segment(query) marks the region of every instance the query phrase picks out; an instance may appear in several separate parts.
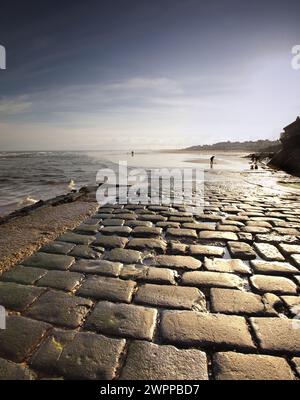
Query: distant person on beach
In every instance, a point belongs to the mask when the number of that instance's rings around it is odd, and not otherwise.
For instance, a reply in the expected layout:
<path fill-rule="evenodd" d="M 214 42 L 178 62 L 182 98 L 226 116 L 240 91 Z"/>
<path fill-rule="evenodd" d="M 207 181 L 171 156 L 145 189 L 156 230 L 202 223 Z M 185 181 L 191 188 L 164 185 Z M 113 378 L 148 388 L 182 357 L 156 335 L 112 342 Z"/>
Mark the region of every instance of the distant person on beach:
<path fill-rule="evenodd" d="M 251 170 L 255 169 L 256 171 L 258 168 L 258 157 L 254 155 L 253 157 L 252 155 L 252 162 L 250 166 Z"/>
<path fill-rule="evenodd" d="M 131 155 L 133 158 L 134 155 L 134 151 L 131 151 Z"/>
<path fill-rule="evenodd" d="M 213 155 L 210 159 L 210 167 L 213 168 L 214 162 L 215 155 L 214 157 Z"/>

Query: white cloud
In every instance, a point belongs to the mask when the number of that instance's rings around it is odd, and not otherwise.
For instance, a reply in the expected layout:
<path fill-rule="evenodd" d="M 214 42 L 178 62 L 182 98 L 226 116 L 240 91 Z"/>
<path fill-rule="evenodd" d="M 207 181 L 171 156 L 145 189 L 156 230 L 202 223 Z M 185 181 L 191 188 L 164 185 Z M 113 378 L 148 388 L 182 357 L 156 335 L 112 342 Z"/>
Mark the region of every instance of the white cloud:
<path fill-rule="evenodd" d="M 1 116 L 10 115 L 14 115 L 21 114 L 30 110 L 32 105 L 32 103 L 23 99 L 21 98 L 23 97 L 17 97 L 15 98 L 9 99 L 7 98 L 0 100 L 0 114 Z"/>
<path fill-rule="evenodd" d="M 299 75 L 289 67 L 289 63 L 281 59 L 268 60 L 262 59 L 261 64 L 242 73 L 236 78 L 233 74 L 203 75 L 173 79 L 166 77 L 137 77 L 110 82 L 63 87 L 29 94 L 13 98 L 5 98 L 0 101 L 0 112 L 2 123 L 0 127 L 0 147 L 12 148 L 16 146 L 38 149 L 59 149 L 124 148 L 128 146 L 137 148 L 161 146 L 166 147 L 182 147 L 195 144 L 229 140 L 243 140 L 278 137 L 281 128 L 296 117 L 299 103 L 297 96 L 299 85 Z"/>
<path fill-rule="evenodd" d="M 178 94 L 182 93 L 182 89 L 178 82 L 164 77 L 158 78 L 133 77 L 129 79 L 114 83 L 108 84 L 103 87 L 104 90 L 128 91 L 135 91 L 146 90 L 157 91 L 172 94 Z"/>

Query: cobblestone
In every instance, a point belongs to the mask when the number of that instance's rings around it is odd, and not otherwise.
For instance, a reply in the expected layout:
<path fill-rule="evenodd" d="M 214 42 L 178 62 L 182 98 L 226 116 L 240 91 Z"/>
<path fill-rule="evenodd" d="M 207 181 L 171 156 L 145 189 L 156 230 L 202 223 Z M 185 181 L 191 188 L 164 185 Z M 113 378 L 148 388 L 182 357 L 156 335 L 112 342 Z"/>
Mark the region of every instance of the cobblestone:
<path fill-rule="evenodd" d="M 188 250 L 190 254 L 191 255 L 195 257 L 201 256 L 202 258 L 206 256 L 217 257 L 221 257 L 224 255 L 225 251 L 223 247 L 204 245 L 190 245 Z"/>
<path fill-rule="evenodd" d="M 205 258 L 204 265 L 205 269 L 209 270 L 207 271 L 224 272 L 242 274 L 248 275 L 251 274 L 251 271 L 247 264 L 241 260 L 237 259 L 220 259 L 216 258 L 212 259 L 208 258 Z"/>
<path fill-rule="evenodd" d="M 127 281 L 116 278 L 103 277 L 95 276 L 91 276 L 87 278 L 87 279 L 78 290 L 77 293 L 80 296 L 89 297 L 97 299 L 101 299 L 113 301 L 118 301 L 128 303 L 130 302 L 132 297 L 133 291 L 135 287 L 135 282 L 128 280 Z"/>
<path fill-rule="evenodd" d="M 85 235 L 94 235 L 98 233 L 99 228 L 98 224 L 93 225 L 91 224 L 80 224 L 74 231 L 74 232 Z"/>
<path fill-rule="evenodd" d="M 170 221 L 182 223 L 194 223 L 194 221 L 193 217 L 177 216 L 170 216 L 169 219 Z"/>
<path fill-rule="evenodd" d="M 147 238 L 150 237 L 156 237 L 162 234 L 162 228 L 158 227 L 147 227 L 139 226 L 134 228 L 131 234 L 135 237 Z"/>
<path fill-rule="evenodd" d="M 170 268 L 189 269 L 194 270 L 200 268 L 202 264 L 201 261 L 200 261 L 193 257 L 188 256 L 174 255 L 160 255 L 151 260 L 151 264 L 157 266 L 167 267 Z"/>
<path fill-rule="evenodd" d="M 196 216 L 196 218 L 202 222 L 219 222 L 223 220 L 223 217 L 219 215 L 213 214 L 201 214 Z"/>
<path fill-rule="evenodd" d="M 19 316 L 12 315 L 7 317 L 6 326 L 6 330 L 0 330 L 0 357 L 16 362 L 23 362 L 35 346 L 39 343 L 42 338 L 51 327 L 51 325 Z"/>
<path fill-rule="evenodd" d="M 130 213 L 129 214 L 126 210 L 126 214 L 124 209 L 124 213 L 120 213 L 114 214 L 115 219 L 116 218 L 123 219 L 125 221 L 124 224 L 125 225 L 127 221 L 132 221 L 136 220 L 137 216 L 136 214 Z"/>
<path fill-rule="evenodd" d="M 105 218 L 101 224 L 106 227 L 107 226 L 123 226 L 125 222 L 125 220 L 124 219 L 114 218 L 107 218 L 106 220 Z"/>
<path fill-rule="evenodd" d="M 239 277 L 233 274 L 205 271 L 193 271 L 191 272 L 185 272 L 182 277 L 182 282 L 184 285 L 202 287 L 213 287 L 234 288 L 243 288 L 243 280 Z"/>
<path fill-rule="evenodd" d="M 107 226 L 100 229 L 101 234 L 106 235 L 112 235 L 125 236 L 125 237 L 129 236 L 132 230 L 133 229 L 128 226 Z"/>
<path fill-rule="evenodd" d="M 30 380 L 34 379 L 34 373 L 27 368 L 22 366 L 22 365 L 9 361 L 0 358 L 0 380 Z"/>
<path fill-rule="evenodd" d="M 172 228 L 168 228 L 165 234 L 173 238 L 186 239 L 197 239 L 197 235 L 196 230 L 190 229 L 185 229 L 181 228 L 181 229 Z"/>
<path fill-rule="evenodd" d="M 87 332 L 75 332 L 68 339 L 61 343 L 61 336 L 51 336 L 45 344 L 41 346 L 37 352 L 33 357 L 32 364 L 35 368 L 48 372 L 53 371 L 57 374 L 72 379 L 100 379 L 110 380 L 115 377 L 118 365 L 119 358 L 125 346 L 125 339 L 115 339 Z M 50 365 L 53 369 L 49 370 Z"/>
<path fill-rule="evenodd" d="M 262 227 L 267 228 L 272 228 L 272 226 L 269 222 L 263 221 L 247 221 L 246 224 L 248 226 Z"/>
<path fill-rule="evenodd" d="M 240 230 L 240 228 L 238 226 L 232 225 L 219 224 L 218 226 L 217 224 L 216 230 L 220 231 L 235 232 L 239 232 Z"/>
<path fill-rule="evenodd" d="M 280 251 L 284 254 L 290 255 L 295 254 L 300 254 L 300 245 L 295 245 L 283 243 L 280 243 L 278 246 Z"/>
<path fill-rule="evenodd" d="M 75 258 L 65 255 L 52 254 L 40 252 L 37 253 L 23 261 L 22 265 L 26 266 L 35 267 L 40 267 L 45 269 L 49 269 L 66 270 L 75 262 Z"/>
<path fill-rule="evenodd" d="M 153 336 L 157 314 L 157 310 L 140 306 L 124 304 L 116 304 L 108 302 L 99 302 L 96 306 L 87 320 L 85 327 L 89 330 L 94 330 L 101 333 L 123 337 L 151 340 Z"/>
<path fill-rule="evenodd" d="M 73 250 L 69 253 L 70 255 L 76 258 L 94 259 L 98 259 L 100 258 L 102 253 L 105 250 L 98 247 L 97 250 L 94 249 L 86 245 L 76 245 Z"/>
<path fill-rule="evenodd" d="M 31 318 L 71 328 L 76 328 L 82 323 L 85 316 L 92 305 L 92 301 L 75 296 L 71 296 L 63 292 L 55 290 L 51 290 L 40 296 L 40 298 L 26 311 L 25 315 Z"/>
<path fill-rule="evenodd" d="M 0 304 L 8 309 L 19 311 L 23 311 L 39 297 L 45 290 L 41 288 L 37 288 L 33 286 L 27 286 L 10 282 L 0 282 Z"/>
<path fill-rule="evenodd" d="M 124 265 L 121 272 L 120 277 L 127 279 L 131 279 L 139 281 L 153 282 L 158 283 L 175 284 L 175 277 L 177 276 L 176 271 L 169 269 L 165 268 L 161 268 L 131 265 Z"/>
<path fill-rule="evenodd" d="M 253 342 L 244 317 L 218 314 L 210 314 L 188 311 L 181 311 L 179 312 L 164 312 L 162 316 L 161 326 L 161 330 L 163 338 L 167 343 L 173 343 L 183 345 L 219 348 L 226 349 L 232 349 L 255 350 L 255 346 Z"/>
<path fill-rule="evenodd" d="M 188 247 L 188 245 L 180 242 L 174 241 L 169 241 L 169 252 L 173 255 L 185 255 L 187 251 Z"/>
<path fill-rule="evenodd" d="M 291 244 L 300 244 L 300 240 L 299 236 L 284 235 L 280 235 L 275 233 L 270 233 L 266 234 L 260 234 L 256 235 L 256 241 L 258 242 L 274 244 L 284 243 Z"/>
<path fill-rule="evenodd" d="M 178 222 L 167 221 L 165 222 L 157 222 L 156 225 L 157 227 L 166 228 L 180 228 L 180 223 Z"/>
<path fill-rule="evenodd" d="M 131 220 L 129 220 L 125 222 L 125 225 L 130 227 L 133 228 L 139 226 L 152 227 L 153 225 L 154 224 L 150 221 Z M 157 226 L 161 226 L 159 225 L 157 224 Z"/>
<path fill-rule="evenodd" d="M 206 354 L 198 350 L 193 349 L 187 350 L 181 350 L 169 345 L 158 345 L 151 343 L 140 341 L 135 341 L 130 344 L 126 364 L 121 375 L 121 380 L 180 380 L 184 379 L 193 380 L 207 380 L 208 376 Z"/>
<path fill-rule="evenodd" d="M 187 223 L 183 223 L 182 226 L 183 228 L 188 229 L 196 230 L 198 232 L 202 230 L 210 230 L 214 231 L 215 229 L 215 225 L 210 223 L 193 223 L 185 222 Z"/>
<path fill-rule="evenodd" d="M 256 258 L 256 255 L 253 249 L 248 243 L 242 242 L 228 242 L 228 248 L 230 253 L 233 258 L 237 258 L 246 260 Z"/>
<path fill-rule="evenodd" d="M 94 261 L 88 260 L 80 260 L 75 263 L 70 269 L 70 271 L 83 272 L 81 273 L 89 274 L 102 275 L 116 277 L 119 275 L 123 264 L 118 262 L 113 262 L 101 259 L 101 260 Z"/>
<path fill-rule="evenodd" d="M 48 272 L 48 270 L 40 268 L 25 267 L 21 265 L 17 265 L 17 266 L 7 271 L 1 276 L 1 280 L 6 281 L 14 282 L 16 283 L 33 285 L 34 283 Z"/>
<path fill-rule="evenodd" d="M 238 239 L 237 235 L 233 232 L 219 231 L 200 231 L 199 236 L 200 239 L 214 240 L 229 241 L 237 241 Z"/>
<path fill-rule="evenodd" d="M 242 226 L 241 230 L 248 233 L 255 234 L 260 234 L 267 233 L 271 230 L 269 228 L 257 226 L 248 226 L 250 225 L 243 227 Z"/>
<path fill-rule="evenodd" d="M 282 235 L 299 235 L 300 233 L 298 229 L 290 228 L 276 227 L 278 228 L 274 228 L 273 230 L 278 233 Z"/>
<path fill-rule="evenodd" d="M 266 275 L 255 275 L 250 278 L 251 283 L 255 289 L 261 292 L 269 292 L 279 294 L 293 294 L 297 293 L 297 285 L 291 280 L 287 278 L 283 277 L 272 276 Z"/>
<path fill-rule="evenodd" d="M 275 352 L 283 354 L 289 354 L 300 355 L 300 329 L 294 329 L 297 328 L 293 323 L 293 320 L 280 318 L 255 318 L 250 318 L 251 323 L 258 339 L 259 343 L 261 349 L 267 351 L 274 353 Z"/>
<path fill-rule="evenodd" d="M 284 257 L 275 246 L 267 243 L 255 243 L 254 245 L 256 250 L 260 256 L 264 259 L 268 261 L 285 261 Z"/>
<path fill-rule="evenodd" d="M 105 235 L 98 237 L 93 243 L 94 246 L 102 246 L 105 248 L 111 249 L 112 248 L 124 248 L 128 242 L 128 239 L 124 237 L 116 236 L 103 236 Z"/>
<path fill-rule="evenodd" d="M 294 375 L 287 361 L 283 358 L 265 355 L 248 354 L 244 354 L 232 352 L 221 352 L 213 355 L 213 363 L 214 373 L 217 380 L 294 380 Z"/>
<path fill-rule="evenodd" d="M 275 262 L 277 261 L 271 262 L 258 260 L 254 260 L 250 262 L 250 263 L 255 272 L 265 274 L 274 274 L 287 275 L 291 275 L 298 274 L 299 270 L 291 265 L 291 264 L 283 262 Z"/>
<path fill-rule="evenodd" d="M 138 218 L 143 221 L 149 221 L 154 223 L 158 222 L 162 222 L 167 221 L 167 217 L 165 217 L 160 215 L 152 214 L 140 214 Z M 171 219 L 170 219 L 171 221 L 173 220 Z"/>
<path fill-rule="evenodd" d="M 98 212 L 72 231 L 68 231 L 55 240 L 46 244 L 32 256 L 0 275 L 0 303 L 7 309 L 7 329 L 0 331 L 0 378 L 7 379 L 169 379 L 294 379 L 299 369 L 300 349 L 299 325 L 300 295 L 300 203 L 297 197 L 288 193 L 273 193 L 271 189 L 247 185 L 237 189 L 234 182 L 227 185 L 209 182 L 206 188 L 204 214 L 193 215 L 182 206 L 141 205 L 107 206 L 99 208 Z"/>
<path fill-rule="evenodd" d="M 239 241 L 244 242 L 251 244 L 252 244 L 253 240 L 253 235 L 251 233 L 243 232 L 239 232 L 237 233 Z"/>
<path fill-rule="evenodd" d="M 134 250 L 130 249 L 121 249 L 118 248 L 111 250 L 105 254 L 105 259 L 111 261 L 120 262 L 125 264 L 140 263 L 142 260 L 142 253 L 139 251 Z"/>
<path fill-rule="evenodd" d="M 84 275 L 75 272 L 55 271 L 48 271 L 47 274 L 42 277 L 37 283 L 38 286 L 54 288 L 55 289 L 59 289 L 67 291 L 71 291 L 78 286 L 80 282 L 84 279 Z"/>
<path fill-rule="evenodd" d="M 91 235 L 84 235 L 72 232 L 66 232 L 66 233 L 62 235 L 57 239 L 60 241 L 64 242 L 77 244 L 84 245 L 88 245 L 93 242 L 96 238 L 95 236 Z"/>
<path fill-rule="evenodd" d="M 41 252 L 48 253 L 58 254 L 67 255 L 75 246 L 75 244 L 62 242 L 56 241 L 54 241 L 44 245 L 40 250 Z"/>
<path fill-rule="evenodd" d="M 211 307 L 213 312 L 220 313 L 229 314 L 252 315 L 262 315 L 277 316 L 277 313 L 274 307 L 275 304 L 280 303 L 280 299 L 274 295 L 264 296 L 260 296 L 253 293 L 245 292 L 238 290 L 223 289 L 211 288 Z M 272 296 L 272 299 L 269 297 Z"/>
<path fill-rule="evenodd" d="M 192 309 L 205 310 L 206 308 L 205 297 L 197 288 L 179 287 L 177 286 L 163 285 L 145 284 L 139 288 L 134 300 L 136 303 L 143 304 L 148 304 L 162 307 L 166 308 L 187 309 Z"/>
<path fill-rule="evenodd" d="M 166 241 L 159 239 L 154 239 L 134 238 L 129 241 L 129 242 L 126 247 L 132 249 L 145 251 L 143 250 L 154 250 L 159 253 L 163 253 L 166 251 L 167 245 Z"/>

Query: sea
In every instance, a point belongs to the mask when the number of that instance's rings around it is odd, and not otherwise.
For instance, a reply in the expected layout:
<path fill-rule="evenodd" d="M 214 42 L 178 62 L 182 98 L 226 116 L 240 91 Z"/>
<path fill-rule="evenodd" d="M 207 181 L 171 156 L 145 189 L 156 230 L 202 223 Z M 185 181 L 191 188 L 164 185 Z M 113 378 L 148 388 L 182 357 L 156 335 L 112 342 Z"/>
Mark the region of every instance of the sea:
<path fill-rule="evenodd" d="M 235 172 L 249 169 L 249 162 L 244 153 L 214 153 L 216 159 L 212 170 L 209 161 L 212 154 L 204 152 L 187 152 L 166 150 L 156 151 L 133 151 L 116 150 L 110 151 L 104 150 L 102 151 L 70 151 L 0 152 L 0 216 L 4 216 L 16 210 L 34 203 L 40 200 L 45 200 L 69 192 L 74 189 L 76 190 L 85 185 L 95 185 L 97 172 L 104 168 L 117 169 L 120 162 L 126 163 L 129 169 L 136 168 L 152 169 L 157 168 L 190 168 L 205 171 L 206 179 L 216 179 L 225 172 Z"/>

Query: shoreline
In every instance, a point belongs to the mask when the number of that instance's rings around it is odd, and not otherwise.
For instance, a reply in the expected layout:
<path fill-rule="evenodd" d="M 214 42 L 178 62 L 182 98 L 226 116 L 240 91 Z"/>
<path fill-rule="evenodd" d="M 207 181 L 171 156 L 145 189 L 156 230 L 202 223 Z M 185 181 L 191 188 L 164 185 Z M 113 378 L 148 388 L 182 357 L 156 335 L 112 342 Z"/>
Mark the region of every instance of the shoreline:
<path fill-rule="evenodd" d="M 94 213 L 100 205 L 96 201 L 95 193 L 98 186 L 85 186 L 77 191 L 73 191 L 44 201 L 40 201 L 34 204 L 15 211 L 5 216 L 0 218 L 0 273 L 10 268 L 35 252 L 44 244 L 56 238 L 67 230 L 75 228 L 84 220 Z M 231 172 L 230 177 L 227 170 L 215 175 L 220 180 L 212 181 L 207 181 L 213 185 L 223 182 L 235 182 L 240 181 L 242 185 L 247 185 L 267 188 L 275 193 L 287 193 L 299 195 L 300 191 L 298 188 L 300 181 L 296 178 L 286 174 L 280 171 L 276 172 L 268 168 L 261 165 L 259 172 L 246 171 L 242 172 Z"/>

